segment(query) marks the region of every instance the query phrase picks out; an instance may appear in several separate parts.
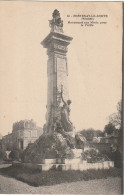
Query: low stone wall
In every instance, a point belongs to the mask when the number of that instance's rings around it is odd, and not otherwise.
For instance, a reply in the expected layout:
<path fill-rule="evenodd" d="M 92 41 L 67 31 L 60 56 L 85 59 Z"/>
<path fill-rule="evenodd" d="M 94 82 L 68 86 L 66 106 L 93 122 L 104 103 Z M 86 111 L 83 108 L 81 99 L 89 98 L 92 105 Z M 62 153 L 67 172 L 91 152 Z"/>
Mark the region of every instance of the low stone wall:
<path fill-rule="evenodd" d="M 10 164 L 0 164 L 0 170 L 2 168 L 6 168 L 12 166 L 11 162 Z"/>
<path fill-rule="evenodd" d="M 64 171 L 71 170 L 80 170 L 80 171 L 92 169 L 108 169 L 112 167 L 114 167 L 114 162 L 112 161 L 108 161 L 96 163 L 88 163 L 84 161 L 85 162 L 79 163 L 75 163 L 59 164 L 39 164 L 25 163 L 21 163 L 13 162 L 12 166 L 19 168 L 20 167 L 32 169 L 37 170 L 43 171 L 54 170 L 60 170 Z"/>

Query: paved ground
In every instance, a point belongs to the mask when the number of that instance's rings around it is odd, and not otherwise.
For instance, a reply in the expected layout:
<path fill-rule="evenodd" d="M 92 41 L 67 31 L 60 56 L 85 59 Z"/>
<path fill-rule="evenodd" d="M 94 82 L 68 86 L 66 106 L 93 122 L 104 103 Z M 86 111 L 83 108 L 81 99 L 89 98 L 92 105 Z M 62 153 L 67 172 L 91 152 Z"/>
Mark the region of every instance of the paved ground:
<path fill-rule="evenodd" d="M 120 184 L 121 186 L 121 179 L 119 178 L 113 178 L 94 180 L 88 181 L 84 181 L 68 183 L 60 184 L 52 186 L 34 187 L 30 186 L 27 184 L 17 180 L 0 175 L 0 194 L 30 194 L 73 194 L 110 194 L 112 195 L 117 194 L 119 195 L 121 193 L 120 188 L 121 190 Z"/>

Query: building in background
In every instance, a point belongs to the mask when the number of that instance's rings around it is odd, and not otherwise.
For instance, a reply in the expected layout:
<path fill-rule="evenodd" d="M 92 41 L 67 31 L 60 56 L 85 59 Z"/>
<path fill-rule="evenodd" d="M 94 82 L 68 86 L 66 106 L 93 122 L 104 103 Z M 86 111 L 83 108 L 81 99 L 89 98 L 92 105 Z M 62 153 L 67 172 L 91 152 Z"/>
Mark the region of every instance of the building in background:
<path fill-rule="evenodd" d="M 33 120 L 33 119 L 29 120 L 22 120 L 18 122 L 16 122 L 13 124 L 13 128 L 12 133 L 8 133 L 8 135 L 4 136 L 3 135 L 2 141 L 2 145 L 8 150 L 16 149 L 20 149 L 24 150 L 28 145 L 30 143 L 34 143 L 36 139 L 37 140 L 40 136 L 41 134 L 42 136 L 43 130 L 41 127 L 36 126 L 36 124 Z"/>

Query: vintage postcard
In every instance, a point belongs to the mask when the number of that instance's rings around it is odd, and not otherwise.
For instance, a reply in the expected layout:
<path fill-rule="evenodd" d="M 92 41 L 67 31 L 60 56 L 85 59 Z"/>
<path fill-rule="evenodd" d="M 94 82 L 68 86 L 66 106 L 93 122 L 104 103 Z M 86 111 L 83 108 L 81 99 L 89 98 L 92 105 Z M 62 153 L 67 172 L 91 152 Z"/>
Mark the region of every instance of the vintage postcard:
<path fill-rule="evenodd" d="M 0 194 L 122 194 L 122 166 L 123 146 L 122 109 L 122 56 L 123 12 L 123 2 L 51 2 L 29 1 L 0 1 Z"/>

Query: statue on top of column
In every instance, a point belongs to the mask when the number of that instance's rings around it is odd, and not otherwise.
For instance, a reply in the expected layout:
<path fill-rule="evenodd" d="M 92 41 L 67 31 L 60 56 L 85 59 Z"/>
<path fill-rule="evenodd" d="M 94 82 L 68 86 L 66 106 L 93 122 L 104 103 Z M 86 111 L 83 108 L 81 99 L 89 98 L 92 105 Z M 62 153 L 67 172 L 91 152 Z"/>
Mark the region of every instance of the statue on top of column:
<path fill-rule="evenodd" d="M 62 29 L 63 25 L 63 20 L 61 20 L 60 14 L 58 10 L 56 9 L 55 9 L 52 15 L 53 17 L 53 19 L 51 20 L 49 20 L 49 24 L 51 28 L 51 31 L 63 32 L 63 27 Z"/>

